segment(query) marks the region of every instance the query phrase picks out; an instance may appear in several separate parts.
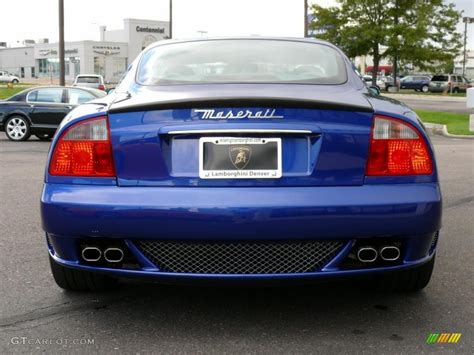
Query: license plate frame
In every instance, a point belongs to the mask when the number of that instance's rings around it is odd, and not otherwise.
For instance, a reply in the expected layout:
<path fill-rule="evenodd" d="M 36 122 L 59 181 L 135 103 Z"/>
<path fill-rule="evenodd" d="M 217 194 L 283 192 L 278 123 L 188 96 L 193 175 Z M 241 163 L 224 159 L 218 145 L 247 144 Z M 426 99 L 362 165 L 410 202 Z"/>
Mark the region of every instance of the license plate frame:
<path fill-rule="evenodd" d="M 282 143 L 281 138 L 271 137 L 201 137 L 199 140 L 199 177 L 202 179 L 278 179 L 282 177 Z M 259 161 L 262 168 L 255 168 Z M 216 169 L 217 164 L 221 166 Z"/>

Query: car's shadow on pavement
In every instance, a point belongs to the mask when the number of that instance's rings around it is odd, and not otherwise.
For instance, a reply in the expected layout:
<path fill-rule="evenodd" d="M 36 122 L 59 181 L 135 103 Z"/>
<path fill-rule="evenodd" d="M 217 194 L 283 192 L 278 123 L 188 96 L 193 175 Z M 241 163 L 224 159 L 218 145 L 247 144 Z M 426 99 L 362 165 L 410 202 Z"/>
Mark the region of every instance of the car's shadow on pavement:
<path fill-rule="evenodd" d="M 281 335 L 285 336 L 311 334 L 329 334 L 333 336 L 337 334 L 336 328 L 340 326 L 340 332 L 355 335 L 361 335 L 385 328 L 387 322 L 404 322 L 409 315 L 415 313 L 426 297 L 424 292 L 414 293 L 385 293 L 368 289 L 367 281 L 350 281 L 345 280 L 300 286 L 266 287 L 256 287 L 170 286 L 127 281 L 114 291 L 100 294 L 85 293 L 81 294 L 65 292 L 63 296 L 73 302 L 93 298 L 94 302 L 90 303 L 87 308 L 92 308 L 95 322 L 99 319 L 105 329 L 112 329 L 116 323 L 129 326 L 131 331 L 142 332 L 142 336 L 156 336 L 157 332 L 164 335 L 184 338 L 192 333 L 200 337 L 209 332 L 219 332 L 228 337 L 260 337 L 266 335 L 273 337 Z M 385 339 L 398 340 L 404 339 L 401 335 L 388 331 Z"/>

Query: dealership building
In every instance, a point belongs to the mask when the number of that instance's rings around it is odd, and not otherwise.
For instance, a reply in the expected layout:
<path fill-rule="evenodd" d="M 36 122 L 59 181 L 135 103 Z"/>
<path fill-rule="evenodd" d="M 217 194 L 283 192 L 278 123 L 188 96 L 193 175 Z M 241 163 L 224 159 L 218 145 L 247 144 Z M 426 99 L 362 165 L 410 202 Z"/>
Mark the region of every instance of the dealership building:
<path fill-rule="evenodd" d="M 133 19 L 124 19 L 124 28 L 116 30 L 109 30 L 104 26 L 100 26 L 100 41 L 81 41 L 65 43 L 65 69 L 66 81 L 72 82 L 77 74 L 101 74 L 107 82 L 117 82 L 128 66 L 145 47 L 152 43 L 166 38 L 169 34 L 169 22 Z M 58 44 L 42 40 L 41 43 L 25 43 L 24 47 L 6 48 L 0 48 L 0 70 L 8 71 L 26 81 L 33 78 L 59 78 L 59 70 Z"/>

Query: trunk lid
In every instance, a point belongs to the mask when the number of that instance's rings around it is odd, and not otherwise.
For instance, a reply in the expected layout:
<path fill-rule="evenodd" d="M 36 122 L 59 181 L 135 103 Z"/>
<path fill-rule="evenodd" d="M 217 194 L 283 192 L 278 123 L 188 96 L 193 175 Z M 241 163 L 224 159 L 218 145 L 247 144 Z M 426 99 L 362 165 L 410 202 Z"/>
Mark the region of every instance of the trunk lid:
<path fill-rule="evenodd" d="M 271 90 L 254 89 L 256 85 L 212 85 L 206 85 L 204 90 L 192 90 L 177 92 L 169 88 L 150 90 L 113 104 L 109 111 L 110 125 L 118 185 L 125 186 L 336 186 L 362 185 L 364 178 L 372 119 L 372 107 L 361 93 L 343 86 L 336 89 L 329 87 L 312 91 L 303 85 L 294 86 L 290 96 L 286 85 L 272 85 Z M 282 177 L 275 179 L 201 179 L 199 174 L 200 140 L 205 137 L 281 138 L 281 157 Z"/>

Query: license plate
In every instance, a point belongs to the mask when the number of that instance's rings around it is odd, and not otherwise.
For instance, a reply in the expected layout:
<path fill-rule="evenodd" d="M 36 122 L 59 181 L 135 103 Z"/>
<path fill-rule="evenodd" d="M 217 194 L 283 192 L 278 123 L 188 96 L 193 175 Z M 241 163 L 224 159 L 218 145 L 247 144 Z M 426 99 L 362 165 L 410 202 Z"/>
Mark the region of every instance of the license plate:
<path fill-rule="evenodd" d="M 199 176 L 203 179 L 272 179 L 281 178 L 282 174 L 281 159 L 281 138 L 254 138 L 220 137 L 202 137 L 199 142 Z"/>

